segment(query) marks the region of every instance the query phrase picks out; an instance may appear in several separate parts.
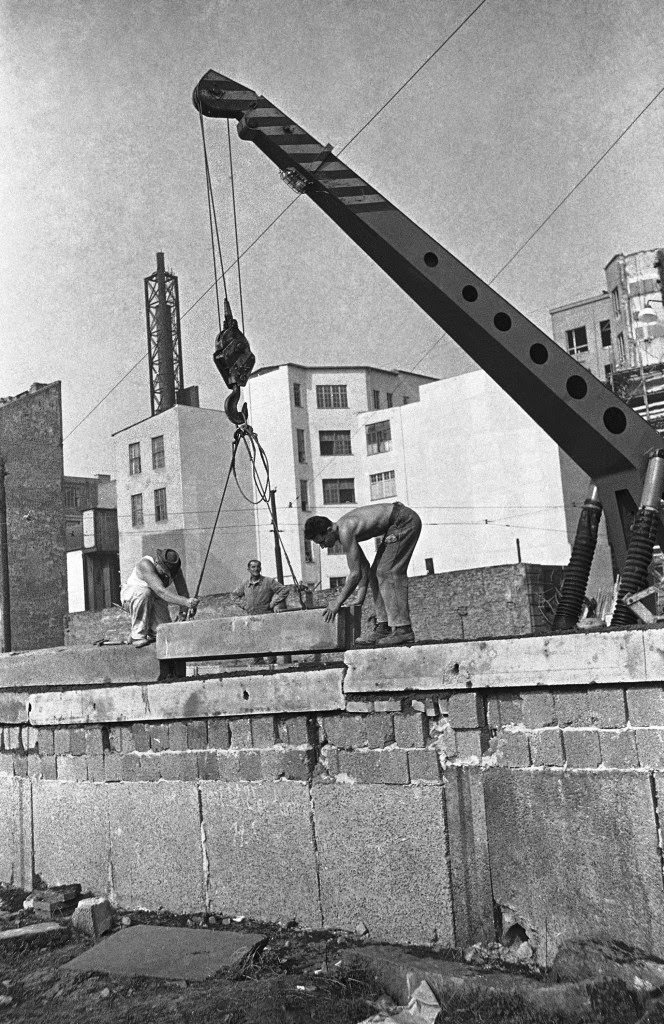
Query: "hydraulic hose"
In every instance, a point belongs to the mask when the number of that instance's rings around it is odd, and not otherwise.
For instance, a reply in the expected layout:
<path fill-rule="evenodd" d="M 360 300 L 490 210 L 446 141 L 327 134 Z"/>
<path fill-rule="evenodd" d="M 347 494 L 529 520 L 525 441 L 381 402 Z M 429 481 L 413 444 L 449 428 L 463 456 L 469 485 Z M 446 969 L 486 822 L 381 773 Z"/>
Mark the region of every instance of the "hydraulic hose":
<path fill-rule="evenodd" d="M 553 632 L 574 629 L 580 617 L 586 592 L 586 588 L 597 543 L 599 525 L 602 513 L 602 506 L 597 498 L 598 492 L 597 488 L 593 487 L 589 496 L 585 501 L 581 511 L 569 563 L 564 575 L 561 595 L 556 610 L 552 628 Z"/>

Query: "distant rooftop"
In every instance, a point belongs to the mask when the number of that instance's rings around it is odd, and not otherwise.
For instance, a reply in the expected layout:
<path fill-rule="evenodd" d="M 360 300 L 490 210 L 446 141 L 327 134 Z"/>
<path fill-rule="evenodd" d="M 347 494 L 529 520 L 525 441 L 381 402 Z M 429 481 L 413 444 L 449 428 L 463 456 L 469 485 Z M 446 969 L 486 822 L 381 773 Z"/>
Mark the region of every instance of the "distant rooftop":
<path fill-rule="evenodd" d="M 553 308 L 549 310 L 550 315 L 580 306 L 586 305 L 608 299 L 608 293 L 604 291 L 600 293 L 586 298 L 578 299 Z"/>
<path fill-rule="evenodd" d="M 42 390 L 50 387 L 60 382 L 44 383 L 40 383 L 36 382 L 31 385 L 29 389 L 14 396 L 0 397 L 0 405 L 6 404 L 36 393 Z"/>
<path fill-rule="evenodd" d="M 412 371 L 395 369 L 387 369 L 366 365 L 307 365 L 288 362 L 283 364 L 275 364 L 270 366 L 262 367 L 251 374 L 251 377 L 256 377 L 283 367 L 288 366 L 309 371 L 328 371 L 332 372 L 354 370 L 367 371 L 396 376 L 406 375 L 419 378 L 424 381 L 431 382 L 438 380 L 438 378 L 416 373 Z"/>

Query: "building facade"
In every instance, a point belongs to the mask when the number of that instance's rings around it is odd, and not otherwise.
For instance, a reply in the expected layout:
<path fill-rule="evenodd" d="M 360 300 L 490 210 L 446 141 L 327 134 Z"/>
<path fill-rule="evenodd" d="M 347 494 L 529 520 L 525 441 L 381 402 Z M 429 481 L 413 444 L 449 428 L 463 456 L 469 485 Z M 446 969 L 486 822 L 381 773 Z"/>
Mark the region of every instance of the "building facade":
<path fill-rule="evenodd" d="M 64 617 L 67 611 L 66 548 L 63 479 L 61 389 L 60 381 L 47 384 L 33 384 L 30 389 L 14 397 L 0 399 L 0 452 L 6 463 L 6 487 L 11 638 L 13 651 L 28 650 L 62 645 L 64 636 Z"/>
<path fill-rule="evenodd" d="M 222 411 L 185 405 L 177 405 L 115 433 L 117 497 L 121 579 L 126 579 L 136 562 L 157 548 L 171 547 L 179 552 L 190 592 L 194 592 L 205 558 L 230 461 L 234 427 Z M 254 555 L 255 533 L 253 505 L 240 492 L 238 484 L 248 499 L 252 499 L 251 468 L 242 450 L 236 465 L 237 478 L 231 477 L 207 560 L 200 595 L 231 591 L 246 574 L 247 560 Z"/>

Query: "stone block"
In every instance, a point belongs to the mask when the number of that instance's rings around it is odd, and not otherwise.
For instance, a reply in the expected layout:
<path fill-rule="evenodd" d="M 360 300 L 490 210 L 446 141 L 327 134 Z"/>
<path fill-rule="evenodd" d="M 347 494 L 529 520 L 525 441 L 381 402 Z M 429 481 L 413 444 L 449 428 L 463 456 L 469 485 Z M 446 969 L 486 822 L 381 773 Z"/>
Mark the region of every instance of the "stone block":
<path fill-rule="evenodd" d="M 578 688 L 561 688 L 553 691 L 553 698 L 555 706 L 555 718 L 560 727 L 588 727 L 593 724 L 590 709 L 587 690 Z"/>
<path fill-rule="evenodd" d="M 627 721 L 627 712 L 624 689 L 620 687 L 591 687 L 587 695 L 589 710 L 589 723 L 599 728 L 624 728 Z"/>
<path fill-rule="evenodd" d="M 157 629 L 157 656 L 161 659 L 191 659 L 211 657 L 243 657 L 249 655 L 345 650 L 352 638 L 356 616 L 354 609 L 344 607 L 333 622 L 325 622 L 320 609 L 293 611 L 273 616 L 253 615 L 225 618 L 223 631 L 215 619 L 200 619 L 163 625 Z"/>
<path fill-rule="evenodd" d="M 658 769 L 664 767 L 664 729 L 654 728 L 638 728 L 634 730 L 640 766 L 646 768 Z"/>
<path fill-rule="evenodd" d="M 165 724 L 154 724 L 148 723 L 145 728 L 148 736 L 151 750 L 156 753 L 169 749 L 169 727 Z"/>
<path fill-rule="evenodd" d="M 311 778 L 315 763 L 315 752 L 310 749 L 287 749 L 282 752 L 282 773 L 283 777 L 290 780 L 307 781 Z"/>
<path fill-rule="evenodd" d="M 454 926 L 454 946 L 465 946 L 478 942 L 487 943 L 495 940 L 491 879 L 482 776 L 480 768 L 472 766 L 447 766 L 443 774 L 451 877 Z"/>
<path fill-rule="evenodd" d="M 523 692 L 522 701 L 523 722 L 527 729 L 536 729 L 554 725 L 557 721 L 552 692 L 545 691 L 527 691 Z"/>
<path fill-rule="evenodd" d="M 529 767 L 531 763 L 530 755 L 529 740 L 528 734 L 522 731 L 504 729 L 498 734 L 496 750 L 498 763 L 506 766 L 520 768 Z"/>
<path fill-rule="evenodd" d="M 187 744 L 189 749 L 196 750 L 202 750 L 206 749 L 208 745 L 207 724 L 205 719 L 194 720 L 187 723 Z"/>
<path fill-rule="evenodd" d="M 400 712 L 402 707 L 402 700 L 399 698 L 390 698 L 392 699 L 374 700 L 374 711 L 377 713 L 382 713 L 391 714 Z"/>
<path fill-rule="evenodd" d="M 12 755 L 14 764 L 14 775 L 18 777 L 27 777 L 28 773 L 27 755 L 20 751 L 14 751 Z"/>
<path fill-rule="evenodd" d="M 240 748 L 252 748 L 251 719 L 247 717 L 245 718 L 233 718 L 230 722 L 231 748 Z"/>
<path fill-rule="evenodd" d="M 135 752 L 144 753 L 150 750 L 150 738 L 146 730 L 146 726 L 141 721 L 132 725 L 131 730 L 134 748 Z"/>
<path fill-rule="evenodd" d="M 38 748 L 40 755 L 46 756 L 50 756 L 54 754 L 54 730 L 47 728 L 40 728 L 38 731 Z"/>
<path fill-rule="evenodd" d="M 238 757 L 238 774 L 240 779 L 251 782 L 262 780 L 261 755 L 260 751 L 254 750 L 240 750 Z"/>
<path fill-rule="evenodd" d="M 384 784 L 389 785 L 408 785 L 410 780 L 408 765 L 408 754 L 406 750 L 400 749 L 387 749 L 378 751 L 379 755 L 378 769 L 380 781 Z"/>
<path fill-rule="evenodd" d="M 366 717 L 359 714 L 350 714 L 345 712 L 337 714 L 327 715 L 321 718 L 321 722 L 324 733 L 329 743 L 339 748 L 346 749 L 356 749 L 367 745 Z"/>
<path fill-rule="evenodd" d="M 597 768 L 601 762 L 601 755 L 598 731 L 593 729 L 569 729 L 563 730 L 563 743 L 568 768 Z"/>
<path fill-rule="evenodd" d="M 122 751 L 122 726 L 109 726 L 107 731 L 108 739 L 108 750 L 112 753 L 118 753 Z"/>
<path fill-rule="evenodd" d="M 32 787 L 30 781 L 7 776 L 0 778 L 0 819 L 3 823 L 0 833 L 0 882 L 30 891 L 33 886 L 33 820 Z"/>
<path fill-rule="evenodd" d="M 96 941 L 112 929 L 114 922 L 113 911 L 108 901 L 103 897 L 93 897 L 80 900 L 73 913 L 71 922 L 74 929 L 87 935 Z"/>
<path fill-rule="evenodd" d="M 344 685 L 345 693 L 371 693 L 403 690 L 403 680 L 408 678 L 408 689 L 433 691 L 490 688 L 522 688 L 527 687 L 624 683 L 646 679 L 646 661 L 642 631 L 626 630 L 607 633 L 582 633 L 481 640 L 388 649 L 348 650 L 343 657 L 348 669 Z M 661 651 L 657 656 L 659 679 L 663 678 L 664 640 Z M 658 631 L 646 631 L 648 637 Z"/>
<path fill-rule="evenodd" d="M 111 843 L 111 857 L 116 905 L 129 909 L 140 907 L 149 910 L 163 909 L 175 913 L 196 913 L 205 910 L 203 879 L 203 863 L 197 786 L 191 783 L 162 781 L 158 784 L 137 782 L 119 786 L 106 786 Z"/>
<path fill-rule="evenodd" d="M 454 733 L 456 748 L 456 756 L 458 760 L 463 761 L 476 758 L 480 760 L 487 746 L 487 740 L 485 731 L 478 729 L 476 730 L 460 730 Z"/>
<path fill-rule="evenodd" d="M 269 748 L 274 746 L 276 740 L 275 729 L 274 716 L 269 715 L 267 716 L 255 716 L 250 720 L 251 728 L 251 743 L 253 747 L 260 748 Z"/>
<path fill-rule="evenodd" d="M 70 746 L 70 754 L 74 756 L 83 756 L 86 752 L 86 735 L 84 729 L 74 728 L 69 730 L 70 734 L 69 738 Z"/>
<path fill-rule="evenodd" d="M 374 706 L 373 701 L 349 700 L 347 703 L 347 711 L 351 713 L 368 714 L 374 711 Z"/>
<path fill-rule="evenodd" d="M 230 732 L 228 720 L 223 718 L 215 718 L 208 721 L 208 743 L 210 748 L 215 749 L 228 749 L 230 745 Z"/>
<path fill-rule="evenodd" d="M 0 721 L 8 724 L 17 725 L 28 722 L 29 716 L 28 709 L 30 702 L 30 697 L 21 692 L 17 693 L 9 692 L 0 690 Z M 8 655 L 10 658 L 14 655 Z"/>
<path fill-rule="evenodd" d="M 57 776 L 59 781 L 76 781 L 81 782 L 87 780 L 87 761 L 85 757 L 66 755 L 56 757 Z"/>
<path fill-rule="evenodd" d="M 121 766 L 122 780 L 128 782 L 137 781 L 139 776 L 139 756 L 136 752 L 123 754 L 121 757 Z"/>
<path fill-rule="evenodd" d="M 563 767 L 565 763 L 565 755 L 563 750 L 561 730 L 555 726 L 534 731 L 529 736 L 530 753 L 533 765 L 539 767 L 545 766 L 550 767 Z"/>
<path fill-rule="evenodd" d="M 219 780 L 226 782 L 236 782 L 239 778 L 239 755 L 231 751 L 218 751 L 217 753 L 219 772 Z"/>
<path fill-rule="evenodd" d="M 0 775 L 7 776 L 14 776 L 14 761 L 12 753 L 0 753 Z"/>
<path fill-rule="evenodd" d="M 187 727 L 186 722 L 170 722 L 168 727 L 169 733 L 169 749 L 183 751 L 188 749 L 187 736 Z"/>
<path fill-rule="evenodd" d="M 633 727 L 664 726 L 664 692 L 661 685 L 643 685 L 638 687 L 630 687 L 626 689 L 627 710 L 629 724 Z"/>
<path fill-rule="evenodd" d="M 550 965 L 560 944 L 566 939 L 609 935 L 614 939 L 659 955 L 664 951 L 664 904 L 662 897 L 661 867 L 652 797 L 648 775 L 637 771 L 607 772 L 516 772 L 502 768 L 490 768 L 483 775 L 493 894 L 497 905 L 510 911 L 511 919 L 523 923 L 531 942 L 537 945 L 539 963 Z"/>
<path fill-rule="evenodd" d="M 434 748 L 430 747 L 425 749 L 412 749 L 408 751 L 408 767 L 411 782 L 423 782 L 440 784 L 441 780 L 440 775 L 440 764 L 437 752 Z"/>
<path fill-rule="evenodd" d="M 106 782 L 106 777 L 104 759 L 103 755 L 86 755 L 87 764 L 88 780 L 91 782 Z"/>
<path fill-rule="evenodd" d="M 256 919 L 282 921 L 297 920 L 301 927 L 320 928 L 322 923 L 319 903 L 316 864 L 308 789 L 301 782 L 273 782 L 229 784 L 200 782 L 209 876 L 210 907 L 213 912 L 226 914 L 241 913 Z"/>
<path fill-rule="evenodd" d="M 133 730 L 131 725 L 114 726 L 116 744 L 112 745 L 112 749 L 116 749 L 125 753 L 131 753 L 136 751 L 135 747 Z"/>
<path fill-rule="evenodd" d="M 450 724 L 453 729 L 472 729 L 483 728 L 487 725 L 485 703 L 483 697 L 478 693 L 470 691 L 460 691 L 451 694 L 449 698 L 448 711 Z"/>
<path fill-rule="evenodd" d="M 161 777 L 160 755 L 145 754 L 138 756 L 137 770 L 134 777 L 135 781 L 157 782 Z M 187 778 L 198 778 L 198 773 L 197 768 L 189 775 L 183 776 Z"/>
<path fill-rule="evenodd" d="M 324 927 L 352 930 L 361 922 L 367 927 L 371 941 L 423 944 L 436 940 L 447 946 L 454 945 L 453 924 L 442 789 L 437 787 L 352 786 L 328 785 L 313 788 L 313 798 Z"/>
<path fill-rule="evenodd" d="M 375 750 L 339 750 L 339 772 L 362 784 L 371 784 L 380 781 L 379 766 L 379 752 Z"/>
<path fill-rule="evenodd" d="M 66 728 L 56 728 L 54 731 L 54 751 L 56 755 L 70 754 L 70 730 Z"/>
<path fill-rule="evenodd" d="M 428 730 L 426 715 L 416 712 L 396 714 L 393 718 L 394 733 L 396 745 L 403 748 L 424 747 L 426 743 Z"/>
<path fill-rule="evenodd" d="M 40 777 L 44 779 L 55 780 L 57 777 L 56 756 L 52 755 L 48 756 L 40 757 Z"/>
<path fill-rule="evenodd" d="M 104 751 L 102 727 L 93 727 L 85 730 L 85 750 L 88 755 L 97 756 L 102 756 Z"/>
<path fill-rule="evenodd" d="M 126 723 L 286 713 L 292 714 L 341 709 L 345 708 L 345 698 L 342 690 L 343 668 L 266 673 L 257 676 L 192 678 L 164 683 L 113 686 L 103 689 L 85 689 L 30 693 L 30 722 L 35 726 L 119 722 Z"/>
<path fill-rule="evenodd" d="M 106 753 L 104 759 L 104 770 L 106 782 L 119 782 L 122 778 L 122 755 L 117 753 Z"/>
<path fill-rule="evenodd" d="M 59 782 L 33 781 L 34 864 L 36 872 L 48 886 L 80 883 L 83 890 L 105 895 L 108 890 L 110 865 L 109 856 L 109 830 L 106 797 L 111 790 L 120 788 L 124 792 L 126 787 L 112 787 L 105 784 L 71 782 L 64 785 Z"/>
<path fill-rule="evenodd" d="M 366 721 L 366 730 L 367 740 L 369 748 L 378 749 L 385 747 L 394 742 L 394 724 L 392 715 L 384 713 L 374 713 L 369 716 Z"/>
<path fill-rule="evenodd" d="M 304 746 L 310 744 L 313 738 L 312 734 L 313 730 L 307 716 L 301 715 L 295 715 L 291 716 L 279 716 L 275 718 L 276 732 L 279 741 L 285 745 L 300 746 Z"/>
<path fill-rule="evenodd" d="M 161 669 L 154 647 L 139 649 L 127 646 L 101 647 L 79 645 L 65 648 L 51 648 L 0 655 L 0 689 L 29 690 L 34 687 L 41 689 L 68 687 L 101 687 L 124 682 L 139 683 L 158 681 Z"/>
<path fill-rule="evenodd" d="M 606 768 L 629 768 L 638 767 L 639 763 L 634 729 L 624 729 L 622 730 L 601 730 L 599 734 L 601 759 Z"/>

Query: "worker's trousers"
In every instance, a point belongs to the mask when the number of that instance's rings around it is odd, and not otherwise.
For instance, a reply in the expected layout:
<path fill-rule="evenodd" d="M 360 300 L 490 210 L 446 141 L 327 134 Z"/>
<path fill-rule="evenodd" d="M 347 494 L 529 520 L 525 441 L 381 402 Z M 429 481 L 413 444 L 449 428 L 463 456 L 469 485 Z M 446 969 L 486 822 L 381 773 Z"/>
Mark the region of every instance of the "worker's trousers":
<path fill-rule="evenodd" d="M 399 502 L 395 502 L 388 529 L 379 546 L 370 570 L 370 583 L 377 622 L 387 622 L 391 628 L 409 626 L 411 621 L 408 599 L 408 586 L 407 569 L 422 528 L 421 520 L 417 513 Z"/>
<path fill-rule="evenodd" d="M 153 593 L 148 587 L 141 587 L 125 584 L 121 591 L 121 600 L 123 609 L 131 615 L 131 637 L 132 641 L 156 636 L 156 629 L 158 625 L 171 622 L 170 615 L 167 602 Z"/>

